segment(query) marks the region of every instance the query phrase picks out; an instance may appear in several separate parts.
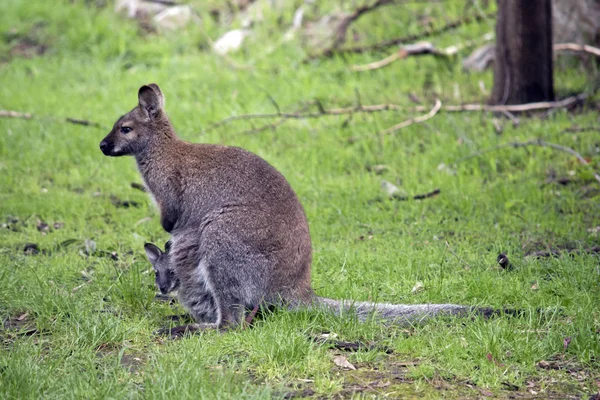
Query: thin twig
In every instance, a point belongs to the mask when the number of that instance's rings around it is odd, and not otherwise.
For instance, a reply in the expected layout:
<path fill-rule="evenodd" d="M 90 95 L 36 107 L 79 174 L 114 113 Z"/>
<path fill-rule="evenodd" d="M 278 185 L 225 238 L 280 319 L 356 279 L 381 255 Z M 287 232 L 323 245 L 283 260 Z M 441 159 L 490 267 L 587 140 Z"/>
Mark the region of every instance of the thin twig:
<path fill-rule="evenodd" d="M 471 268 L 470 265 L 461 258 L 453 251 L 448 242 L 449 241 L 445 241 L 446 246 L 449 251 L 462 263 L 467 267 L 470 269 Z"/>
<path fill-rule="evenodd" d="M 242 131 L 238 134 L 254 134 L 262 132 L 269 129 L 274 129 L 290 120 L 286 118 L 281 118 L 271 123 L 265 124 L 257 128 L 250 129 Z M 314 102 L 309 102 L 295 112 L 304 112 L 312 105 L 317 104 Z M 279 107 L 278 110 L 279 112 Z"/>
<path fill-rule="evenodd" d="M 205 131 L 209 131 L 234 121 L 242 120 L 255 119 L 284 118 L 282 119 L 305 119 L 316 118 L 326 116 L 337 116 L 351 114 L 357 112 L 363 112 L 368 113 L 385 111 L 390 110 L 406 110 L 402 107 L 394 104 L 386 104 L 361 106 L 355 106 L 346 108 L 332 109 L 324 109 L 320 103 L 314 103 L 320 106 L 318 112 L 303 112 L 281 113 L 251 114 L 246 114 L 228 117 L 207 127 Z"/>
<path fill-rule="evenodd" d="M 92 121 L 68 117 L 63 118 L 51 116 L 36 116 L 30 113 L 25 113 L 16 111 L 6 110 L 0 110 L 0 118 L 13 118 L 30 120 L 33 119 L 45 119 L 57 122 L 74 124 L 77 125 L 94 127 L 99 128 L 104 128 L 101 124 Z"/>
<path fill-rule="evenodd" d="M 384 135 L 388 134 L 393 133 L 408 126 L 418 123 L 421 123 L 432 118 L 441 109 L 442 105 L 441 101 L 437 98 L 434 106 L 427 114 L 404 121 L 391 127 L 379 132 L 378 135 Z"/>
<path fill-rule="evenodd" d="M 493 18 L 497 15 L 495 11 L 482 15 L 478 14 L 461 18 L 450 22 L 436 29 L 430 29 L 420 33 L 392 39 L 370 45 L 336 49 L 330 48 L 319 54 L 311 56 L 305 62 L 319 58 L 331 58 L 334 54 L 355 53 L 363 53 L 375 51 L 385 50 L 391 47 L 421 40 L 430 37 L 440 35 L 468 23 L 481 21 Z"/>
<path fill-rule="evenodd" d="M 33 115 L 29 113 L 25 113 L 7 110 L 0 110 L 0 117 L 5 118 L 13 118 L 28 119 L 32 119 Z"/>
<path fill-rule="evenodd" d="M 597 57 L 600 57 L 600 48 L 592 47 L 594 46 L 575 44 L 577 43 L 560 43 L 553 46 L 554 51 L 569 51 L 582 52 L 586 53 L 591 54 Z"/>
<path fill-rule="evenodd" d="M 511 142 L 483 150 L 461 158 L 451 163 L 455 165 L 458 163 L 470 159 L 475 158 L 494 151 L 509 147 L 518 148 L 533 146 L 546 147 L 556 150 L 568 153 L 574 156 L 581 164 L 588 165 L 590 164 L 583 156 L 571 148 L 564 146 L 544 141 L 540 139 L 535 139 L 523 142 Z M 595 179 L 600 183 L 600 175 L 594 171 L 593 174 Z"/>
<path fill-rule="evenodd" d="M 358 113 L 371 113 L 389 111 L 420 112 L 429 110 L 425 106 L 405 107 L 395 104 L 377 104 L 375 105 L 359 105 L 345 108 L 327 109 L 320 107 L 319 112 L 302 112 L 280 113 L 252 114 L 247 114 L 231 116 L 214 123 L 206 128 L 205 132 L 209 131 L 232 122 L 241 120 L 279 118 L 290 119 L 303 119 L 318 118 L 328 116 L 337 116 Z M 549 102 L 542 102 L 512 105 L 492 105 L 480 104 L 446 105 L 441 107 L 439 111 L 446 112 L 475 112 L 479 111 L 486 112 L 516 112 L 535 111 L 569 107 L 583 100 L 589 96 L 586 92 L 578 95 L 569 97 L 559 101 Z"/>

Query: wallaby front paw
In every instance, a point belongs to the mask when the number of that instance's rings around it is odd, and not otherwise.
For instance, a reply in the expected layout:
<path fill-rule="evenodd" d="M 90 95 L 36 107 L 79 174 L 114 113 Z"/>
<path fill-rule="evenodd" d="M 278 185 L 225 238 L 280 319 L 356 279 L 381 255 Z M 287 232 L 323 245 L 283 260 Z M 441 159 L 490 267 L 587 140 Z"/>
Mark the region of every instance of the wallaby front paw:
<path fill-rule="evenodd" d="M 171 339 L 177 339 L 182 337 L 194 331 L 189 329 L 188 330 L 188 326 L 178 326 L 176 327 L 168 327 L 162 328 L 154 332 L 155 335 L 160 336 L 167 336 Z"/>

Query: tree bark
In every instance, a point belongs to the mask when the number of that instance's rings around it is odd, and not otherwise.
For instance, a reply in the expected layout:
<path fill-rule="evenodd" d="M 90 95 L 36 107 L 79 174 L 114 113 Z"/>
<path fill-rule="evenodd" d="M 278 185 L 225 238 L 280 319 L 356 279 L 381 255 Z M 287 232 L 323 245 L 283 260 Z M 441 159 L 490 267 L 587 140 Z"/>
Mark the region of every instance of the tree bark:
<path fill-rule="evenodd" d="M 520 104 L 554 100 L 552 44 L 552 11 L 551 0 L 498 0 L 498 13 L 496 27 L 496 57 L 494 67 L 494 84 L 490 104 Z"/>

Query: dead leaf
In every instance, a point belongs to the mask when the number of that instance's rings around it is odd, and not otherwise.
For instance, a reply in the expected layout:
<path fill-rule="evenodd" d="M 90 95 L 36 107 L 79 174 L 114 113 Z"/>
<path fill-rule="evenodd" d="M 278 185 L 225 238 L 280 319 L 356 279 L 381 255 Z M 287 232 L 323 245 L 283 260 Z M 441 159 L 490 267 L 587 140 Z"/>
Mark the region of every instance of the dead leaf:
<path fill-rule="evenodd" d="M 424 286 L 423 282 L 419 281 L 417 281 L 411 291 L 411 293 L 415 294 L 423 290 L 424 290 Z"/>
<path fill-rule="evenodd" d="M 356 370 L 356 367 L 348 361 L 346 357 L 342 355 L 337 355 L 333 360 L 334 364 L 342 368 L 350 370 Z"/>
<path fill-rule="evenodd" d="M 29 314 L 27 313 L 25 313 L 23 314 L 18 317 L 17 316 L 17 321 L 22 321 L 26 318 L 27 318 Z"/>
<path fill-rule="evenodd" d="M 531 290 L 535 291 L 540 289 L 539 288 L 539 287 L 537 282 L 536 282 L 531 286 Z"/>
<path fill-rule="evenodd" d="M 326 332 L 319 335 L 320 338 L 327 339 L 336 338 L 338 335 L 335 333 Z"/>

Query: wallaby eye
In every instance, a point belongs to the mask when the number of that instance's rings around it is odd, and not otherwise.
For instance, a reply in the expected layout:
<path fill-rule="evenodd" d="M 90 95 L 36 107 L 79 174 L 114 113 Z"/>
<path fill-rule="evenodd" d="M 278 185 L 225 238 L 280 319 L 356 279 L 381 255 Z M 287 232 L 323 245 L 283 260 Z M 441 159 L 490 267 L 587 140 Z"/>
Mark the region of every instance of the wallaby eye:
<path fill-rule="evenodd" d="M 120 128 L 120 132 L 124 134 L 127 134 L 131 132 L 132 130 L 132 128 L 124 126 L 123 126 Z"/>

